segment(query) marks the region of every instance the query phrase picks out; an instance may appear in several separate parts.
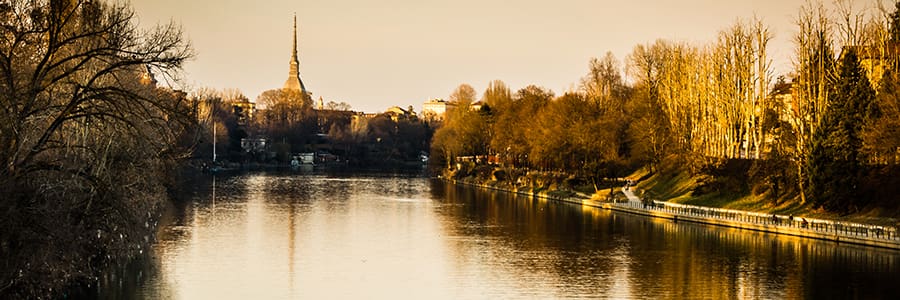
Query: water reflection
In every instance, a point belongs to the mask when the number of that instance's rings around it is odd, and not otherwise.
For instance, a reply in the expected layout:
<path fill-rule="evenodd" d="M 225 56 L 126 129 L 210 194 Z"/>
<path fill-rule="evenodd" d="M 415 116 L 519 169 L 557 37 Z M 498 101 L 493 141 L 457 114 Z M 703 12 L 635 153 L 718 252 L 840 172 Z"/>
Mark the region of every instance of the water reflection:
<path fill-rule="evenodd" d="M 899 252 L 647 218 L 448 185 L 422 178 L 403 176 L 350 176 L 274 174 L 258 173 L 202 182 L 192 200 L 171 208 L 151 257 L 101 283 L 101 297 L 114 298 L 137 294 L 137 298 L 228 299 L 351 298 L 565 298 L 574 297 L 627 298 L 883 298 L 898 295 L 897 278 L 900 273 Z"/>
<path fill-rule="evenodd" d="M 554 203 L 458 187 L 445 187 L 443 192 L 448 200 L 464 202 L 463 208 L 447 212 L 455 218 L 467 218 L 481 224 L 503 224 L 487 234 L 485 238 L 500 237 L 500 241 L 485 248 L 493 254 L 484 260 L 504 262 L 518 265 L 529 262 L 535 264 L 527 271 L 536 275 L 535 282 L 545 285 L 538 290 L 562 289 L 565 295 L 592 295 L 604 298 L 818 298 L 826 297 L 883 298 L 898 295 L 898 252 L 894 251 L 747 231 L 640 217 L 573 205 Z M 470 234 L 480 234 L 463 227 L 457 229 Z"/>

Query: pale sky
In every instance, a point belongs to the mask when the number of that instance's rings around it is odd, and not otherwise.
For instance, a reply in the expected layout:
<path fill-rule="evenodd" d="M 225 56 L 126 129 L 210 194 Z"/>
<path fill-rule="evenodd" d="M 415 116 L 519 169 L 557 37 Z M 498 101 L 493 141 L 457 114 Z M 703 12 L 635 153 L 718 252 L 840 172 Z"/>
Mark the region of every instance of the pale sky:
<path fill-rule="evenodd" d="M 490 80 L 501 79 L 515 91 L 532 83 L 551 89 L 558 95 L 575 86 L 587 72 L 590 58 L 601 57 L 609 50 L 622 62 L 635 45 L 662 39 L 700 44 L 713 40 L 718 31 L 726 28 L 740 18 L 761 17 L 775 35 L 769 50 L 775 66 L 776 76 L 790 71 L 795 17 L 805 0 L 755 0 L 751 1 L 683 0 L 674 1 L 532 0 L 509 1 L 495 0 L 388 0 L 372 1 L 350 0 L 131 0 L 141 25 L 147 27 L 171 20 L 181 24 L 198 56 L 184 67 L 187 89 L 203 87 L 239 89 L 253 101 L 262 91 L 281 87 L 288 77 L 293 13 L 298 15 L 300 71 L 302 80 L 315 99 L 348 103 L 357 111 L 380 112 L 393 105 L 404 107 L 412 105 L 420 112 L 423 101 L 433 98 L 446 98 L 460 83 L 470 83 L 481 94 Z"/>

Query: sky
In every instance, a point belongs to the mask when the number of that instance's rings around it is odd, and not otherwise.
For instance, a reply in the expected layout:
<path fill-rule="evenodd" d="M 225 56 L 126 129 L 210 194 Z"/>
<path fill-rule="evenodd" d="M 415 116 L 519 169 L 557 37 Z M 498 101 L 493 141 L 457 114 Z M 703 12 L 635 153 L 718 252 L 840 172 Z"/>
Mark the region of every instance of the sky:
<path fill-rule="evenodd" d="M 387 0 L 373 1 L 351 0 L 131 0 L 140 27 L 147 28 L 172 21 L 180 24 L 196 52 L 196 57 L 184 66 L 182 89 L 193 90 L 203 87 L 220 89 L 237 88 L 253 101 L 264 91 L 281 87 L 287 79 L 291 49 L 293 13 L 297 14 L 299 32 L 298 43 L 301 78 L 314 99 L 349 103 L 356 111 L 381 112 L 394 105 L 404 107 L 411 105 L 419 112 L 424 100 L 447 97 L 461 83 L 471 84 L 480 94 L 491 80 L 501 79 L 514 91 L 531 84 L 539 85 L 560 94 L 577 87 L 580 78 L 587 74 L 589 60 L 611 51 L 622 63 L 635 46 L 663 39 L 700 45 L 712 41 L 718 32 L 743 19 L 761 18 L 775 36 L 768 50 L 777 75 L 790 73 L 796 15 L 806 0 L 755 0 L 749 1 L 697 0 L 620 0 L 518 0 Z"/>

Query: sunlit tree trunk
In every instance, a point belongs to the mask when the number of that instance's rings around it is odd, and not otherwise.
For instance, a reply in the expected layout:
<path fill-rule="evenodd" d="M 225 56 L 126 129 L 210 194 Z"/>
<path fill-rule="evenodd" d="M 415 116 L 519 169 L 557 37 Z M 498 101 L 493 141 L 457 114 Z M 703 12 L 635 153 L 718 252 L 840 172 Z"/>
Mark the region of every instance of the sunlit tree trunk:
<path fill-rule="evenodd" d="M 827 108 L 826 104 L 829 96 L 829 87 L 834 77 L 834 57 L 832 35 L 832 24 L 824 7 L 819 3 L 815 4 L 810 3 L 801 8 L 798 18 L 798 32 L 795 37 L 795 69 L 797 73 L 794 79 L 793 93 L 791 122 L 796 132 L 796 140 L 794 161 L 797 167 L 797 176 L 801 199 L 805 204 L 806 200 L 804 183 L 808 175 L 804 173 L 809 141 L 815 132 L 820 121 L 821 116 Z"/>

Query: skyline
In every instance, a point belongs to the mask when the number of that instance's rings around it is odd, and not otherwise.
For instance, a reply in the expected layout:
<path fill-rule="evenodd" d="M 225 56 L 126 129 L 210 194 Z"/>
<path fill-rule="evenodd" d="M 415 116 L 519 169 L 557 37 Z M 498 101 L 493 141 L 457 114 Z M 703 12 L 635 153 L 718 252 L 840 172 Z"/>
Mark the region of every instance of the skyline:
<path fill-rule="evenodd" d="M 314 99 L 349 103 L 356 111 L 379 112 L 395 105 L 402 107 L 413 105 L 418 113 L 424 101 L 434 98 L 446 98 L 459 84 L 469 83 L 481 94 L 490 80 L 501 79 L 514 91 L 531 84 L 548 88 L 558 95 L 577 87 L 579 79 L 587 73 L 589 60 L 611 51 L 624 67 L 626 57 L 633 47 L 660 39 L 700 44 L 712 41 L 718 32 L 737 21 L 759 17 L 775 35 L 768 49 L 773 63 L 773 78 L 791 71 L 795 17 L 805 0 L 737 2 L 693 0 L 670 3 L 666 1 L 639 1 L 624 3 L 597 3 L 593 1 L 575 0 L 552 4 L 531 0 L 505 5 L 505 1 L 480 2 L 468 0 L 454 2 L 397 0 L 375 3 L 348 0 L 295 2 L 279 0 L 260 5 L 242 1 L 211 1 L 137 0 L 132 3 L 141 27 L 145 28 L 171 20 L 181 25 L 194 47 L 197 56 L 185 66 L 183 88 L 189 90 L 203 87 L 240 89 L 252 102 L 264 91 L 281 87 L 289 71 L 293 14 L 297 14 L 300 75 Z"/>

